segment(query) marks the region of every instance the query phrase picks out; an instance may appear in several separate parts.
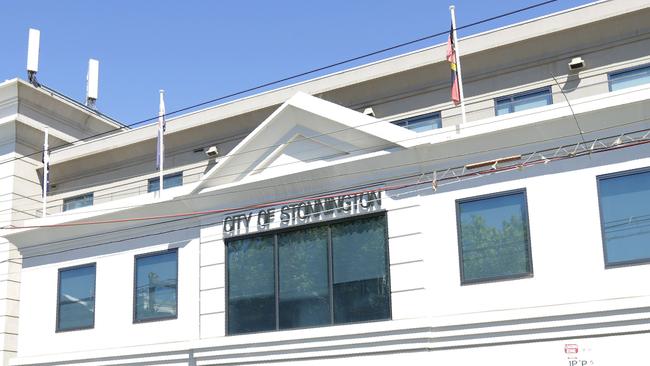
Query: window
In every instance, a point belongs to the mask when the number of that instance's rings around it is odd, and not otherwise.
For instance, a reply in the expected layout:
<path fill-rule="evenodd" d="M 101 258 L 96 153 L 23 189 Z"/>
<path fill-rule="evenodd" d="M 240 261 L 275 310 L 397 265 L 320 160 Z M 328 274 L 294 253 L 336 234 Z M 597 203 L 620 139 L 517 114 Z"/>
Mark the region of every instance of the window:
<path fill-rule="evenodd" d="M 227 304 L 228 334 L 236 334 L 357 322 L 390 319 L 390 299 L 387 244 L 386 218 L 384 214 L 321 225 L 309 225 L 298 229 L 282 230 L 276 233 L 227 240 Z"/>
<path fill-rule="evenodd" d="M 59 270 L 58 277 L 57 312 L 57 321 L 56 328 L 57 332 L 73 330 L 93 328 L 94 324 L 95 304 L 95 287 L 96 267 L 94 263 L 86 265 L 61 269 Z"/>
<path fill-rule="evenodd" d="M 461 280 L 463 284 L 522 277 L 532 274 L 532 267 L 525 190 L 519 190 L 492 195 L 470 198 L 457 201 L 457 214 L 459 238 L 459 250 L 461 273 Z"/>
<path fill-rule="evenodd" d="M 497 116 L 543 106 L 550 105 L 552 104 L 552 96 L 550 87 L 540 89 L 498 98 L 495 101 L 496 108 L 495 109 Z"/>
<path fill-rule="evenodd" d="M 163 176 L 163 185 L 164 189 L 172 188 L 173 187 L 182 186 L 183 182 L 183 175 L 181 171 L 177 173 L 169 174 Z M 154 192 L 159 190 L 160 182 L 159 177 L 155 177 L 148 180 L 148 192 Z"/>
<path fill-rule="evenodd" d="M 70 210 L 90 206 L 92 206 L 94 197 L 93 192 L 82 195 L 68 198 L 64 199 L 63 204 L 63 212 Z"/>
<path fill-rule="evenodd" d="M 409 118 L 392 122 L 394 124 L 398 126 L 412 130 L 416 132 L 421 132 L 439 128 L 441 127 L 441 117 L 439 112 L 437 112 L 428 114 Z"/>
<path fill-rule="evenodd" d="M 177 290 L 178 268 L 178 253 L 177 249 L 167 251 L 136 256 L 135 263 L 134 316 L 134 322 L 140 322 L 176 318 L 177 316 Z"/>
<path fill-rule="evenodd" d="M 650 232 L 647 227 L 650 217 L 650 171 L 647 169 L 606 175 L 598 178 L 598 184 L 601 224 L 606 266 L 612 266 L 645 262 L 650 262 Z"/>
<path fill-rule="evenodd" d="M 622 89 L 636 86 L 644 84 L 650 83 L 650 66 L 645 66 L 609 74 L 609 85 L 610 91 L 616 91 Z"/>

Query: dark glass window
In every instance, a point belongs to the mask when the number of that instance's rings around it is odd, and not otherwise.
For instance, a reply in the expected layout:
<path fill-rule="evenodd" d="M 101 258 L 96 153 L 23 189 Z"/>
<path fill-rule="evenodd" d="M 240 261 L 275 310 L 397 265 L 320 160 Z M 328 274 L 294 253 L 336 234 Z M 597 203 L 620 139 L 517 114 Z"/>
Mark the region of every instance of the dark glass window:
<path fill-rule="evenodd" d="M 385 244 L 386 232 L 384 217 L 374 217 L 369 219 L 350 221 L 332 225 L 333 284 L 334 318 L 334 323 L 344 323 L 385 319 L 390 318 L 389 307 L 389 290 L 387 264 L 388 262 Z"/>
<path fill-rule="evenodd" d="M 173 187 L 182 186 L 183 182 L 183 175 L 181 171 L 177 173 L 169 174 L 163 176 L 163 185 L 164 189 L 172 188 Z M 160 182 L 159 176 L 148 180 L 148 192 L 154 192 L 159 190 Z"/>
<path fill-rule="evenodd" d="M 328 263 L 328 250 L 327 227 L 319 227 L 311 229 L 300 230 L 278 235 L 279 275 L 279 329 L 285 329 L 320 325 L 330 323 Z"/>
<path fill-rule="evenodd" d="M 57 319 L 56 331 L 62 331 L 92 328 L 94 325 L 95 301 L 95 286 L 96 268 L 95 264 L 81 266 L 63 269 L 59 270 L 58 286 Z"/>
<path fill-rule="evenodd" d="M 406 128 L 412 130 L 416 132 L 421 132 L 439 128 L 441 127 L 441 116 L 439 112 L 438 112 L 428 114 L 409 118 L 392 122 L 394 124 L 398 126 Z"/>
<path fill-rule="evenodd" d="M 648 230 L 650 219 L 650 171 L 642 171 L 628 172 L 599 177 L 598 185 L 602 232 L 605 254 L 606 265 L 610 266 L 650 261 L 650 230 Z"/>
<path fill-rule="evenodd" d="M 264 236 L 231 241 L 227 244 L 228 280 L 228 334 L 237 334 L 270 330 L 276 329 L 275 281 L 274 236 Z"/>
<path fill-rule="evenodd" d="M 552 97 L 550 88 L 545 88 L 498 98 L 495 101 L 496 108 L 495 109 L 497 116 L 543 106 L 550 105 L 552 104 Z"/>
<path fill-rule="evenodd" d="M 64 199 L 63 204 L 63 211 L 66 211 L 83 207 L 92 206 L 94 198 L 93 192 L 82 195 L 68 198 Z"/>
<path fill-rule="evenodd" d="M 650 66 L 646 66 L 609 74 L 609 83 L 610 91 L 616 91 L 622 89 L 650 83 Z"/>
<path fill-rule="evenodd" d="M 463 283 L 468 283 L 526 276 L 532 273 L 532 268 L 525 191 L 516 191 L 487 196 L 464 199 L 457 202 L 459 234 L 459 250 L 461 265 L 461 278 Z"/>
<path fill-rule="evenodd" d="M 178 253 L 176 249 L 165 252 L 141 255 L 135 258 L 134 322 L 137 322 L 175 318 L 177 314 Z"/>
<path fill-rule="evenodd" d="M 386 217 L 379 215 L 335 223 L 279 232 L 262 236 L 227 241 L 228 300 L 228 334 L 236 334 L 263 331 L 386 319 L 390 319 L 390 297 L 387 246 Z"/>

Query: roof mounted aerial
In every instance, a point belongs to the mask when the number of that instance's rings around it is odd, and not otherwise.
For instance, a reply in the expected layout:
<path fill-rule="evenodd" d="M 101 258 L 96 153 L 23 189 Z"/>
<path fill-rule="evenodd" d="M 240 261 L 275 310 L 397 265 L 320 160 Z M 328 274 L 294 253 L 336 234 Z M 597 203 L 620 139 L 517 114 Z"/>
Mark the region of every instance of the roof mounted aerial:
<path fill-rule="evenodd" d="M 98 97 L 98 79 L 99 65 L 99 61 L 95 59 L 89 59 L 88 67 L 86 91 L 86 106 L 95 110 L 96 106 L 96 101 Z"/>
<path fill-rule="evenodd" d="M 40 30 L 29 28 L 28 50 L 27 65 L 28 81 L 36 87 L 40 86 L 36 78 L 36 74 L 38 71 L 39 51 L 40 37 Z"/>

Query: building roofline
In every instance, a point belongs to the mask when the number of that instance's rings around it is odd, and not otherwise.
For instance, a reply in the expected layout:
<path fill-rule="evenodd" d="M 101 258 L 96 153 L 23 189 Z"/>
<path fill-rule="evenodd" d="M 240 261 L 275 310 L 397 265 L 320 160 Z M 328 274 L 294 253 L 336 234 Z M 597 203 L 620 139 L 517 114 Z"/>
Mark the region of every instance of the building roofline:
<path fill-rule="evenodd" d="M 435 45 L 350 68 L 254 94 L 171 118 L 167 119 L 168 133 L 178 132 L 262 109 L 281 105 L 298 91 L 313 95 L 338 89 L 424 66 L 445 62 L 446 43 L 440 43 Z M 463 57 L 495 48 L 520 42 L 543 35 L 566 30 L 650 7 L 650 3 L 642 0 L 630 0 L 622 3 L 612 0 L 601 0 L 486 31 L 461 38 Z M 127 146 L 156 137 L 156 124 L 150 124 L 126 131 L 118 132 L 102 139 L 113 147 Z M 100 145 L 90 146 L 79 150 L 77 145 L 57 151 L 57 162 L 65 162 L 106 150 Z M 556 17 L 567 17 L 559 22 Z M 575 16 L 574 12 L 580 12 L 580 16 Z M 526 27 L 522 33 L 521 27 Z"/>

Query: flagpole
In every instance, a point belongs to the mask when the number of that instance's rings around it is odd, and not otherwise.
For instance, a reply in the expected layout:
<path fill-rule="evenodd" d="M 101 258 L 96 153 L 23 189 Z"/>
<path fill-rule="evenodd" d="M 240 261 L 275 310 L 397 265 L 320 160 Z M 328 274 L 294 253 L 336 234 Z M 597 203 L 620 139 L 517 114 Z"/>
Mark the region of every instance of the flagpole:
<path fill-rule="evenodd" d="M 43 160 L 43 182 L 42 213 L 42 217 L 45 218 L 46 216 L 47 198 L 47 194 L 49 175 L 49 144 L 48 146 L 49 132 L 47 126 L 44 130 Z"/>
<path fill-rule="evenodd" d="M 459 44 L 457 37 L 456 27 L 455 10 L 455 5 L 449 6 L 451 16 L 453 32 L 453 43 L 455 51 L 455 58 L 456 64 L 459 89 L 461 109 L 462 119 L 462 124 L 466 123 L 466 118 L 465 101 L 463 87 L 461 67 L 460 59 Z"/>
<path fill-rule="evenodd" d="M 159 129 L 158 149 L 159 153 L 159 197 L 162 198 L 163 188 L 163 182 L 164 178 L 163 176 L 164 154 L 164 141 L 163 143 L 165 129 L 164 114 L 165 114 L 164 99 L 164 90 L 159 90 L 160 95 L 159 114 L 159 121 L 158 125 Z"/>

